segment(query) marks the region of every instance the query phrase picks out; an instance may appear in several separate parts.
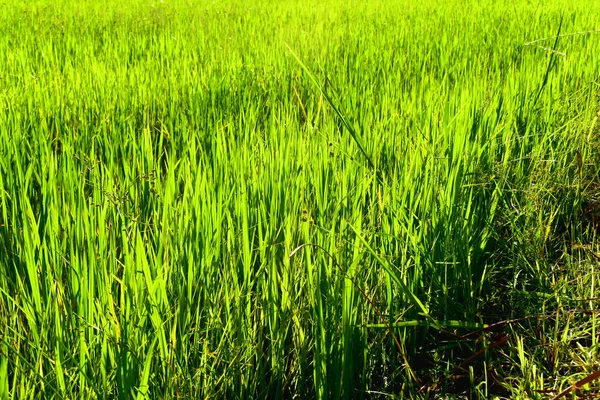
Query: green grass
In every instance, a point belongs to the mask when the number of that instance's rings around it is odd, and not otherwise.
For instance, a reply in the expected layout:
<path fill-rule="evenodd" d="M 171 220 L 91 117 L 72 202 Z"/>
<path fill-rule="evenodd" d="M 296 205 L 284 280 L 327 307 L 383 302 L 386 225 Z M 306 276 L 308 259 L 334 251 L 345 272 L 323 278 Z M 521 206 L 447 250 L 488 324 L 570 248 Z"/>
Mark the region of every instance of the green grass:
<path fill-rule="evenodd" d="M 594 1 L 511 2 L 439 0 L 423 2 L 378 0 L 309 2 L 141 0 L 96 3 L 70 0 L 58 5 L 48 0 L 0 2 L 0 399 L 139 398 L 389 398 L 489 397 L 538 398 L 558 393 L 600 369 L 597 318 L 600 139 L 600 35 L 596 34 L 600 4 Z M 597 396 L 600 384 L 593 379 L 576 392 Z"/>

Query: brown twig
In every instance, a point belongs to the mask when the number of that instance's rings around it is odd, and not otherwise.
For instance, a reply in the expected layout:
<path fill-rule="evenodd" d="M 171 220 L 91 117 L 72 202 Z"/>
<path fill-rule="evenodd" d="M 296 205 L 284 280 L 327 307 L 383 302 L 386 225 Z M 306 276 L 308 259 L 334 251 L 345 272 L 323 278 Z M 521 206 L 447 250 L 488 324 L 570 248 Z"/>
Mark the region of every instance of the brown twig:
<path fill-rule="evenodd" d="M 592 373 L 586 377 L 578 381 L 551 399 L 552 400 L 557 400 L 569 394 L 570 392 L 575 391 L 579 388 L 588 383 L 592 382 L 594 380 L 598 379 L 600 376 L 600 370 L 599 370 Z"/>

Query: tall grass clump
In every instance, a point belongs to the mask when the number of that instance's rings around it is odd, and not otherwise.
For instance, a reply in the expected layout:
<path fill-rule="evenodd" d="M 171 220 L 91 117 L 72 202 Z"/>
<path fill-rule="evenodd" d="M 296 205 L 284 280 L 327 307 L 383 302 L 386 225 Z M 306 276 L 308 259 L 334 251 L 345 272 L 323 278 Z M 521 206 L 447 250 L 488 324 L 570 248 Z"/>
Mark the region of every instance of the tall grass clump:
<path fill-rule="evenodd" d="M 554 0 L 540 4 L 519 0 L 508 5 L 492 2 L 430 1 L 310 2 L 135 0 L 126 2 L 14 1 L 0 8 L 0 398 L 309 398 L 434 397 L 444 395 L 533 397 L 565 390 L 597 368 L 596 299 L 598 195 L 599 40 L 595 16 L 600 8 L 595 2 Z M 589 393 L 598 389 L 591 378 L 584 382 Z"/>

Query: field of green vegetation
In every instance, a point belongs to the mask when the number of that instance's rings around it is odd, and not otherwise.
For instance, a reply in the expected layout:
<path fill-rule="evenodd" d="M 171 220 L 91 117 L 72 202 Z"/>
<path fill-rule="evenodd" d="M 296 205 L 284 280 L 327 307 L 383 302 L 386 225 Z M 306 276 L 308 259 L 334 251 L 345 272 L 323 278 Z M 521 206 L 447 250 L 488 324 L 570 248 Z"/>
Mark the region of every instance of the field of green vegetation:
<path fill-rule="evenodd" d="M 600 1 L 546 1 L 370 0 L 280 1 L 252 0 L 0 1 L 0 399 L 161 399 L 545 398 L 600 395 L 599 293 L 600 165 Z"/>

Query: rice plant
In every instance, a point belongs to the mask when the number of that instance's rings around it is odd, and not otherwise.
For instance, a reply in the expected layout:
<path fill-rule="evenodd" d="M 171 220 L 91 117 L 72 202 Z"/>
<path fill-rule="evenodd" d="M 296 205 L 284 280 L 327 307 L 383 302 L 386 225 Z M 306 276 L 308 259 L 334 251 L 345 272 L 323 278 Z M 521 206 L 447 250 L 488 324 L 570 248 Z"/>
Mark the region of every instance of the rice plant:
<path fill-rule="evenodd" d="M 442 396 L 535 398 L 547 395 L 597 394 L 597 260 L 600 82 L 598 3 L 591 1 L 514 2 L 435 0 L 423 2 L 378 0 L 309 2 L 140 0 L 102 2 L 22 0 L 0 6 L 0 399 L 128 398 L 433 398 Z"/>

